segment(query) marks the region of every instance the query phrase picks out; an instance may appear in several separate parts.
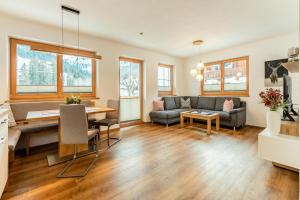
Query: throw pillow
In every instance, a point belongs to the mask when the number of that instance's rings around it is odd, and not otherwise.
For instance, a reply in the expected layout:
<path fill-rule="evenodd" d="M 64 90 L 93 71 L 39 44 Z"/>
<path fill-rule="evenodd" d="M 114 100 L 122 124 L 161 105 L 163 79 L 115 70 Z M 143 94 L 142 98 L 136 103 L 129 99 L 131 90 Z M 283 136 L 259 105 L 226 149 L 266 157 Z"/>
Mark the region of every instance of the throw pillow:
<path fill-rule="evenodd" d="M 224 102 L 223 107 L 223 111 L 225 112 L 229 112 L 233 110 L 234 106 L 233 100 L 231 98 L 230 100 L 226 99 Z"/>
<path fill-rule="evenodd" d="M 8 103 L 4 103 L 4 104 L 0 106 L 1 109 L 7 109 L 9 111 L 8 116 L 8 126 L 11 127 L 15 126 L 17 125 L 13 114 L 10 106 Z"/>
<path fill-rule="evenodd" d="M 164 101 L 160 100 L 156 100 L 156 102 L 154 99 L 153 104 L 153 111 L 163 111 L 164 109 Z"/>
<path fill-rule="evenodd" d="M 190 109 L 191 107 L 191 103 L 190 98 L 187 98 L 185 101 L 182 97 L 181 99 L 181 108 L 186 108 Z"/>

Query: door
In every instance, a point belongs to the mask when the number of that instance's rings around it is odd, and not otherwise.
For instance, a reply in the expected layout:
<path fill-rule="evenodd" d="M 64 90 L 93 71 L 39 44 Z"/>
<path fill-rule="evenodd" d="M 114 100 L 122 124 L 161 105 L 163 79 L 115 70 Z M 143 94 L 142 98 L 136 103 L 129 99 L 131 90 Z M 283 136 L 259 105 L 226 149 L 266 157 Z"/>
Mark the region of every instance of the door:
<path fill-rule="evenodd" d="M 142 102 L 143 90 L 142 67 L 144 61 L 135 59 L 121 57 L 119 61 L 119 69 L 120 75 L 119 80 L 120 80 L 119 84 L 120 92 L 120 122 L 142 121 L 143 106 Z"/>

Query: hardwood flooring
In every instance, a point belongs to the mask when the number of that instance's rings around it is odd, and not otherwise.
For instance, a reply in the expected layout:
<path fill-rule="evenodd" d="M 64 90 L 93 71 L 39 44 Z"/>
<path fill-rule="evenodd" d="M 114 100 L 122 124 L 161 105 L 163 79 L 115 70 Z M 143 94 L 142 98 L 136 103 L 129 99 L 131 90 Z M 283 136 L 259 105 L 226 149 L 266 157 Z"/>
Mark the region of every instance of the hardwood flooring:
<path fill-rule="evenodd" d="M 243 199 L 251 200 L 276 199 L 289 200 L 298 199 L 299 187 L 298 173 L 275 167 L 269 162 L 260 159 L 257 154 L 257 135 L 261 129 L 253 127 L 246 127 L 234 134 L 229 130 L 220 128 L 221 133 L 208 136 L 195 128 L 188 127 L 182 128 L 178 125 L 167 128 L 160 125 L 145 124 L 138 126 L 126 128 L 114 133 L 121 135 L 122 141 L 106 151 L 103 143 L 100 157 L 93 169 L 83 178 L 59 179 L 55 177 L 62 168 L 64 164 L 51 167 L 47 167 L 46 155 L 56 149 L 55 144 L 32 149 L 30 156 L 18 156 L 10 167 L 9 180 L 2 199 L 78 199 L 82 200 L 95 199 L 112 199 L 123 200 L 140 199 L 144 200 L 153 199 L 165 200 L 174 199 L 205 199 L 209 200 L 222 199 L 228 200 Z M 72 170 L 82 169 L 91 161 L 92 156 L 80 159 Z"/>

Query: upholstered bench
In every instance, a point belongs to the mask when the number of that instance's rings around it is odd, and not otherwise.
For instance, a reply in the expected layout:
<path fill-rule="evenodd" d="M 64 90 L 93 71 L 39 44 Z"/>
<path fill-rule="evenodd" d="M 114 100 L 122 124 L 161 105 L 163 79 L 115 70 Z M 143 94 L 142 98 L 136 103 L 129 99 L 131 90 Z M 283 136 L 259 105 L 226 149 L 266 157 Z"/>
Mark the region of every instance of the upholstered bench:
<path fill-rule="evenodd" d="M 17 126 L 9 128 L 11 133 L 8 138 L 11 138 L 11 151 L 12 153 L 15 149 L 19 139 L 22 140 L 18 143 L 22 142 L 18 146 L 26 149 L 26 154 L 28 155 L 31 146 L 35 146 L 47 144 L 57 142 L 58 138 L 58 120 L 29 122 L 26 120 L 28 112 L 32 111 L 36 111 L 49 110 L 59 109 L 59 105 L 65 103 L 62 101 L 48 101 L 46 102 L 22 102 L 10 103 L 10 106 L 16 122 L 17 122 Z M 93 101 L 84 101 L 81 103 L 89 107 L 95 106 Z M 34 136 L 35 144 L 30 144 Z"/>
<path fill-rule="evenodd" d="M 8 140 L 9 156 L 9 161 L 13 161 L 15 158 L 15 149 L 21 135 L 21 130 L 19 128 L 15 127 L 10 127 L 8 130 Z"/>

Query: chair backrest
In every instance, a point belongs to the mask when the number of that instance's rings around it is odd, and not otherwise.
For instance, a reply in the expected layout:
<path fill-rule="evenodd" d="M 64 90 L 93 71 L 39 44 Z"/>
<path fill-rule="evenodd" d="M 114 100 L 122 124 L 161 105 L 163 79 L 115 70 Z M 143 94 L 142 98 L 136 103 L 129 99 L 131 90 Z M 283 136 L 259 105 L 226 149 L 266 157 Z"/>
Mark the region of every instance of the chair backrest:
<path fill-rule="evenodd" d="M 61 139 L 61 143 L 64 144 L 87 144 L 88 142 L 88 128 L 87 117 L 85 109 L 85 105 L 60 105 L 60 123 Z"/>
<path fill-rule="evenodd" d="M 118 100 L 114 100 L 110 99 L 109 101 L 108 99 L 107 106 L 107 107 L 115 109 L 117 111 L 111 112 L 106 113 L 106 119 L 118 119 L 119 121 L 119 111 L 120 101 Z"/>

